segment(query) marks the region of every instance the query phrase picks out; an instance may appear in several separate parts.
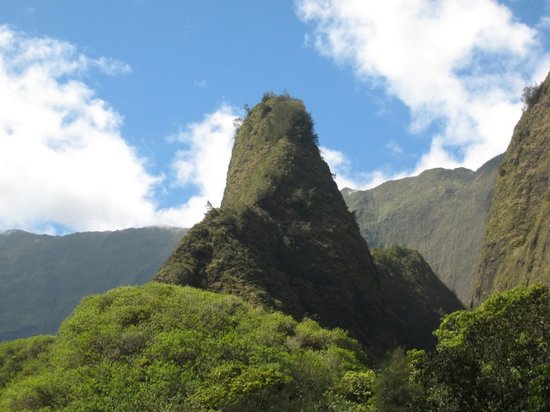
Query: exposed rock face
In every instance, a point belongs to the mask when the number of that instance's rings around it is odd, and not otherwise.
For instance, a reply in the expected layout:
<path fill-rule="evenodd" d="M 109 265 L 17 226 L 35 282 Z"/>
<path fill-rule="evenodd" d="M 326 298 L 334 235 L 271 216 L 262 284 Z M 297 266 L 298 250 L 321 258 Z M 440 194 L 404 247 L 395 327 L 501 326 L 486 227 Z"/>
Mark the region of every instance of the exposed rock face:
<path fill-rule="evenodd" d="M 362 191 L 343 190 L 342 194 L 350 210 L 355 213 L 362 233 L 371 247 L 387 247 L 393 244 L 398 244 L 419 251 L 433 270 L 448 288 L 452 290 L 463 303 L 469 303 L 471 296 L 478 261 L 480 254 L 498 167 L 503 158 L 502 154 L 489 161 L 475 172 L 464 168 L 449 170 L 440 168 L 426 171 L 417 176 L 387 182 L 373 189 Z"/>
<path fill-rule="evenodd" d="M 369 348 L 375 351 L 388 344 L 379 281 L 371 255 L 352 214 L 348 210 L 326 164 L 320 156 L 310 117 L 301 101 L 285 96 L 266 95 L 263 100 L 248 113 L 236 136 L 221 208 L 209 211 L 203 221 L 190 229 L 154 280 L 192 286 L 235 294 L 251 301 L 281 310 L 296 317 L 312 316 L 325 326 L 345 328 Z"/>
<path fill-rule="evenodd" d="M 550 285 L 550 74 L 543 84 L 529 97 L 529 106 L 516 126 L 504 160 L 500 167 L 481 256 L 472 303 L 476 305 L 493 293 L 523 284 L 540 283 Z"/>

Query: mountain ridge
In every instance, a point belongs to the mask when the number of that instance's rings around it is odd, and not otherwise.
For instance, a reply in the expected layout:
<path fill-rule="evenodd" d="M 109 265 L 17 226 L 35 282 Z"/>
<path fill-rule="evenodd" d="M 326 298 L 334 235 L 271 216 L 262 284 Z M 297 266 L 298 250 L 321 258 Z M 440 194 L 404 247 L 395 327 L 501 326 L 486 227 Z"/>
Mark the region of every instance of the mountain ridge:
<path fill-rule="evenodd" d="M 342 190 L 342 194 L 349 209 L 355 213 L 362 233 L 371 247 L 382 248 L 397 244 L 419 251 L 437 275 L 457 296 L 465 304 L 470 301 L 478 260 L 481 250 L 496 175 L 503 155 L 499 155 L 487 162 L 475 171 L 464 168 L 450 169 L 439 168 L 427 170 L 416 176 L 386 182 L 372 189 L 361 191 Z"/>
<path fill-rule="evenodd" d="M 20 230 L 11 230 L 0 234 L 0 296 L 0 340 L 19 338 L 41 333 L 54 333 L 60 323 L 84 296 L 125 284 L 140 284 L 148 281 L 166 258 L 185 230 L 177 228 L 158 228 L 152 227 L 108 232 L 85 232 L 59 236 L 35 234 Z"/>

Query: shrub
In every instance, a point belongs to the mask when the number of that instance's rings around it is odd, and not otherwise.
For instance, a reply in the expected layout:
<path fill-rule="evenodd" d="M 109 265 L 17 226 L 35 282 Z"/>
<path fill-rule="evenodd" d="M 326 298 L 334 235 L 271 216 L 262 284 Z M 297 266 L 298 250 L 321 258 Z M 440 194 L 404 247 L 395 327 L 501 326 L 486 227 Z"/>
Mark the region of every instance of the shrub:
<path fill-rule="evenodd" d="M 539 286 L 521 287 L 495 295 L 473 310 L 456 312 L 446 317 L 437 331 L 438 342 L 436 351 L 420 361 L 418 380 L 423 386 L 428 403 L 427 410 L 442 411 L 526 411 L 531 398 L 532 410 L 548 410 L 539 408 L 548 406 L 540 401 L 548 392 L 548 356 L 550 345 L 550 292 L 547 287 Z"/>
<path fill-rule="evenodd" d="M 538 102 L 541 95 L 543 83 L 537 84 L 539 85 L 528 86 L 523 89 L 522 98 L 521 98 L 523 105 L 522 109 L 524 112 Z"/>
<path fill-rule="evenodd" d="M 44 340 L 49 357 L 38 370 L 23 373 L 31 355 L 21 356 L 8 368 L 13 371 L 4 389 L 0 388 L 0 410 L 87 410 L 102 411 L 217 410 L 232 411 L 329 410 L 335 393 L 354 411 L 369 394 L 370 371 L 360 362 L 363 355 L 358 344 L 342 331 L 324 329 L 310 319 L 300 322 L 280 313 L 270 313 L 229 295 L 216 294 L 186 287 L 153 283 L 140 287 L 124 287 L 84 299 L 62 326 L 57 337 Z M 33 353 L 27 348 L 36 346 L 37 342 L 17 343 L 18 353 Z M 0 356 L 0 365 L 7 365 L 5 351 Z"/>

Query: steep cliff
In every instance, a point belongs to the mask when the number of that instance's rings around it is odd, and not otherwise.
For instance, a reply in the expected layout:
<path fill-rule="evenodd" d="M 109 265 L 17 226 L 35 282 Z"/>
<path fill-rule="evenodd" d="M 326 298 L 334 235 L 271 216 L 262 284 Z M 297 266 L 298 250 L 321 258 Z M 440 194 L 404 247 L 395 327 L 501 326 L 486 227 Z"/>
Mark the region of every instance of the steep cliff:
<path fill-rule="evenodd" d="M 477 275 L 473 304 L 478 304 L 493 293 L 519 285 L 540 282 L 550 286 L 550 75 L 539 87 L 530 89 L 526 99 L 526 110 L 516 126 L 503 162 L 500 166 Z"/>

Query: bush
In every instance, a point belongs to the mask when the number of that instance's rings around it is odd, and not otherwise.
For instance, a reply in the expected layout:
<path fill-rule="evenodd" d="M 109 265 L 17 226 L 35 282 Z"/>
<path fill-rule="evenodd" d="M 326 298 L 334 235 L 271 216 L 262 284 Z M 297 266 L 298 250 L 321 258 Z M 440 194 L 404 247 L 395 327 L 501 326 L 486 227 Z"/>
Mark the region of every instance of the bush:
<path fill-rule="evenodd" d="M 335 394 L 346 401 L 349 410 L 355 410 L 369 395 L 370 372 L 361 362 L 363 355 L 358 344 L 340 330 L 326 330 L 310 319 L 300 323 L 287 316 L 254 307 L 233 296 L 205 292 L 193 288 L 153 283 L 140 287 L 124 287 L 84 299 L 71 316 L 64 321 L 57 337 L 46 340 L 48 357 L 39 368 L 30 371 L 23 366 L 30 364 L 31 355 L 20 356 L 8 367 L 12 371 L 4 389 L 0 388 L 0 410 L 73 410 L 108 411 L 212 410 L 236 411 L 330 410 Z M 18 353 L 31 353 L 28 343 L 17 343 Z M 8 365 L 7 360 L 16 358 L 0 353 L 0 365 Z"/>
<path fill-rule="evenodd" d="M 403 348 L 396 348 L 391 354 L 377 378 L 375 389 L 375 402 L 379 412 L 390 412 L 409 411 L 414 401 L 418 395 L 419 389 L 417 385 L 411 380 L 412 370 L 412 355 L 408 355 Z"/>
<path fill-rule="evenodd" d="M 548 406 L 540 401 L 548 392 L 548 353 L 550 346 L 550 292 L 547 287 L 539 286 L 521 287 L 495 295 L 473 310 L 456 312 L 446 317 L 437 331 L 438 343 L 434 354 L 429 354 L 420 362 L 417 377 L 425 392 L 426 410 L 443 411 L 524 411 L 530 402 L 533 411 Z"/>
<path fill-rule="evenodd" d="M 17 377 L 21 377 L 35 374 L 47 366 L 47 359 L 49 355 L 51 347 L 54 341 L 54 337 L 50 336 L 38 336 L 34 337 L 6 342 L 0 344 L 0 390 Z"/>
<path fill-rule="evenodd" d="M 524 112 L 538 102 L 542 92 L 543 83 L 537 84 L 539 85 L 528 86 L 523 89 L 522 98 L 521 98 L 523 105 L 522 109 Z"/>

